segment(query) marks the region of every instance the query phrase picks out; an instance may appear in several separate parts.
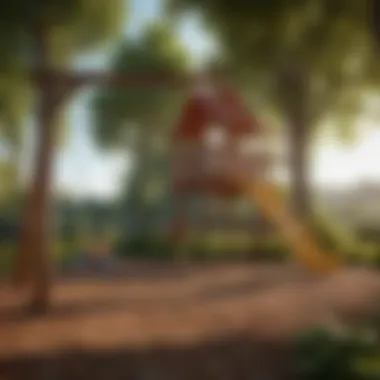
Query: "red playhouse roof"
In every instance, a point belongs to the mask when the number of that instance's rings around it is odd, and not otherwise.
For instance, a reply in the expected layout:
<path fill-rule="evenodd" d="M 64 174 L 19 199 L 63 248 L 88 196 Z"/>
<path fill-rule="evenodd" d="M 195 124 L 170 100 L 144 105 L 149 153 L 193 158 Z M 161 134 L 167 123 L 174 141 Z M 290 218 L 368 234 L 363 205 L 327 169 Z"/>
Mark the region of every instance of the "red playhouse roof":
<path fill-rule="evenodd" d="M 178 123 L 175 129 L 174 136 L 175 138 L 193 140 L 201 140 L 203 137 L 204 131 L 207 126 L 212 120 L 211 114 L 209 105 L 205 98 L 197 95 L 193 95 L 185 104 L 182 110 L 180 118 Z"/>
<path fill-rule="evenodd" d="M 255 134 L 260 133 L 260 126 L 259 124 L 236 91 L 231 88 L 228 88 L 220 93 L 218 103 L 218 113 L 221 118 L 220 122 L 227 127 L 228 132 L 235 136 L 239 136 L 249 134 Z"/>
<path fill-rule="evenodd" d="M 191 140 L 201 140 L 204 135 L 205 129 L 213 122 L 219 123 L 225 127 L 228 134 L 235 136 L 240 136 L 253 133 L 260 133 L 260 127 L 258 122 L 249 111 L 236 91 L 232 89 L 227 89 L 218 93 L 216 97 L 208 96 L 197 94 L 192 95 L 183 108 L 179 122 L 175 130 L 175 138 Z"/>

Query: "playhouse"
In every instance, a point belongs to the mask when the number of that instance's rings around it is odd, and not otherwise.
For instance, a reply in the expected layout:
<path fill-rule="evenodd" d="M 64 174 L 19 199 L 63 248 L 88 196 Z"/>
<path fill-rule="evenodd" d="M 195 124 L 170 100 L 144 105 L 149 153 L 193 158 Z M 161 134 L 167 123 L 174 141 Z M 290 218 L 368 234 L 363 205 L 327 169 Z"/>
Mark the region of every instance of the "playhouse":
<path fill-rule="evenodd" d="M 239 166 L 250 171 L 263 173 L 264 167 L 264 154 L 258 154 L 259 150 L 258 142 L 263 140 L 264 131 L 261 125 L 249 113 L 242 100 L 234 90 L 227 83 L 214 88 L 210 83 L 198 85 L 183 108 L 180 119 L 174 131 L 173 185 L 176 193 L 184 195 L 197 193 L 210 194 L 221 197 L 236 197 L 236 191 L 226 177 L 228 170 Z"/>
<path fill-rule="evenodd" d="M 252 116 L 242 99 L 228 82 L 220 80 L 216 83 L 202 77 L 195 86 L 181 112 L 179 120 L 175 127 L 173 135 L 173 164 L 172 169 L 173 193 L 178 201 L 177 210 L 177 217 L 173 222 L 178 235 L 181 228 L 183 234 L 190 217 L 187 205 L 193 199 L 207 199 L 209 204 L 219 199 L 225 204 L 239 199 L 246 194 L 229 179 L 231 172 L 241 171 L 253 177 L 265 177 L 270 167 L 269 155 L 264 149 L 267 136 L 263 127 L 256 118 Z M 215 221 L 218 225 L 230 226 L 239 225 L 238 217 L 230 214 L 230 217 Z M 240 224 L 249 225 L 249 220 Z M 258 224 L 264 224 L 262 219 Z"/>
<path fill-rule="evenodd" d="M 260 208 L 260 212 L 277 228 L 288 243 L 292 252 L 307 266 L 314 271 L 334 271 L 339 265 L 339 259 L 321 249 L 312 231 L 292 214 L 281 191 L 267 179 L 267 174 L 272 164 L 266 143 L 267 133 L 259 121 L 251 114 L 240 96 L 228 82 L 220 78 L 201 77 L 196 84 L 188 100 L 183 107 L 179 121 L 174 130 L 173 141 L 172 174 L 173 196 L 177 201 L 176 214 L 173 219 L 172 236 L 177 243 L 183 241 L 189 228 L 189 216 L 194 209 L 188 201 L 200 196 L 211 201 L 221 199 L 226 202 L 244 197 Z"/>

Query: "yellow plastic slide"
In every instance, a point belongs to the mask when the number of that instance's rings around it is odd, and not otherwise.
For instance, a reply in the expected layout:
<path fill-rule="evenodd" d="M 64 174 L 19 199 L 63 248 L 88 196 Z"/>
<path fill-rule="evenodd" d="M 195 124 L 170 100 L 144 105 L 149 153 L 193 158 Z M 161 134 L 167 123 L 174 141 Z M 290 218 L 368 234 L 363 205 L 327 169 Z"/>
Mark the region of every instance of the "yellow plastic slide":
<path fill-rule="evenodd" d="M 340 265 L 339 260 L 332 255 L 320 249 L 316 240 L 312 233 L 290 213 L 283 195 L 275 186 L 264 181 L 260 181 L 242 178 L 238 178 L 239 185 L 243 190 L 261 209 L 268 219 L 275 223 L 291 247 L 293 252 L 296 256 L 306 267 L 315 272 L 324 273 L 328 273 L 338 269 Z"/>

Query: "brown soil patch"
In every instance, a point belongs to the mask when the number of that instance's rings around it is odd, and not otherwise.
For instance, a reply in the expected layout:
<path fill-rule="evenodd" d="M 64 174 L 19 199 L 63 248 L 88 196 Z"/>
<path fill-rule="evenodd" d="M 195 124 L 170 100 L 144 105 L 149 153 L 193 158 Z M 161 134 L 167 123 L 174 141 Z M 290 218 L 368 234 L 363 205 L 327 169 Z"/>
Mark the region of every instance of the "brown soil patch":
<path fill-rule="evenodd" d="M 296 332 L 314 324 L 329 323 L 339 320 L 351 324 L 357 323 L 375 310 L 380 299 L 380 275 L 373 271 L 361 269 L 348 269 L 327 278 L 312 276 L 293 266 L 271 265 L 216 264 L 212 265 L 145 264 L 127 263 L 115 274 L 104 278 L 76 277 L 61 279 L 55 288 L 53 298 L 54 304 L 51 313 L 43 318 L 29 319 L 22 316 L 17 307 L 19 300 L 9 291 L 4 288 L 1 294 L 0 317 L 0 375 L 2 367 L 6 379 L 134 379 L 184 379 L 242 379 L 263 378 L 284 379 L 288 363 L 289 343 Z"/>

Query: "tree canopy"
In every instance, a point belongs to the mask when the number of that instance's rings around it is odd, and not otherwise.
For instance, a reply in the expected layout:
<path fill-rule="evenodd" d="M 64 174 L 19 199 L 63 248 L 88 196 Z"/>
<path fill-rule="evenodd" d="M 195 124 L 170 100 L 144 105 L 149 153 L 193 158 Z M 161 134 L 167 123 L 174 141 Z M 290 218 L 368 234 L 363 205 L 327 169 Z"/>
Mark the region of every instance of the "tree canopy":
<path fill-rule="evenodd" d="M 363 94 L 371 86 L 380 84 L 374 78 L 373 73 L 377 71 L 377 62 L 369 29 L 367 2 L 360 0 L 276 0 L 272 1 L 262 0 L 249 2 L 242 0 L 231 2 L 220 0 L 169 0 L 169 9 L 178 12 L 197 11 L 213 29 L 224 49 L 223 53 L 228 59 L 229 64 L 242 71 L 245 77 L 254 79 L 248 83 L 254 86 L 257 93 L 263 93 L 272 109 L 281 116 L 288 129 L 290 145 L 290 165 L 292 177 L 292 195 L 295 213 L 307 217 L 310 209 L 310 199 L 308 188 L 308 155 L 311 137 L 315 127 L 327 118 L 333 119 L 342 132 L 352 131 L 358 116 L 363 108 Z"/>
<path fill-rule="evenodd" d="M 62 58 L 63 54 L 75 53 L 84 49 L 92 49 L 118 35 L 125 21 L 125 7 L 127 2 L 123 0 L 97 1 L 82 0 L 78 1 L 70 0 L 63 2 L 56 0 L 42 0 L 37 3 L 18 0 L 12 1 L 7 0 L 3 6 L 4 11 L 0 17 L 0 47 L 3 53 L 1 62 L 3 66 L 8 67 L 17 67 L 29 65 L 33 59 L 33 46 L 37 33 L 48 31 L 48 38 L 54 51 L 57 63 L 62 62 L 57 58 Z"/>
<path fill-rule="evenodd" d="M 114 86 L 102 88 L 97 92 L 92 102 L 94 129 L 98 143 L 103 147 L 114 148 L 126 143 L 126 138 L 122 136 L 123 132 L 129 130 L 131 123 L 138 124 L 139 129 L 148 128 L 151 132 L 153 128 L 168 129 L 174 120 L 176 110 L 179 106 L 181 98 L 179 94 L 184 92 L 180 89 L 175 89 L 164 83 L 162 85 L 132 86 L 128 89 Z M 186 49 L 176 38 L 170 25 L 162 23 L 151 24 L 138 40 L 127 40 L 120 47 L 111 66 L 111 73 L 117 75 L 124 75 L 128 77 L 162 77 L 163 81 L 168 76 L 180 76 L 188 70 L 188 59 Z"/>
<path fill-rule="evenodd" d="M 368 31 L 368 7 L 366 2 L 358 0 L 317 1 L 313 0 L 277 0 L 269 2 L 262 0 L 252 2 L 238 1 L 231 3 L 224 1 L 172 0 L 168 2 L 171 10 L 179 11 L 194 10 L 202 15 L 222 42 L 224 50 L 223 54 L 228 56 L 230 63 L 257 81 L 258 90 L 270 95 L 268 101 L 288 110 L 294 106 L 300 108 L 300 99 L 304 98 L 295 84 L 294 74 L 307 76 L 314 94 L 312 112 L 319 120 L 321 115 L 337 116 L 352 120 L 361 107 L 361 92 L 369 83 L 373 84 L 373 73 L 369 74 L 367 68 L 374 64 L 373 47 Z M 288 80 L 292 81 L 292 86 L 285 82 L 279 89 L 278 77 L 286 70 Z"/>
<path fill-rule="evenodd" d="M 167 181 L 169 177 L 166 172 L 169 168 L 169 134 L 178 116 L 180 107 L 186 93 L 186 89 L 175 87 L 165 83 L 148 85 L 142 86 L 132 86 L 128 88 L 106 86 L 98 91 L 92 100 L 92 104 L 95 137 L 100 147 L 107 149 L 121 149 L 132 153 L 133 161 L 133 169 L 129 174 L 129 180 L 123 194 L 123 207 L 128 217 L 128 225 L 133 226 L 135 230 L 140 232 L 141 228 L 148 225 L 147 220 L 152 221 L 157 206 L 161 199 L 168 191 Z M 139 38 L 135 40 L 126 40 L 120 47 L 111 66 L 111 73 L 118 76 L 145 78 L 157 78 L 163 82 L 169 77 L 180 77 L 189 71 L 189 57 L 186 47 L 177 39 L 171 23 L 155 22 L 148 26 Z M 157 199 L 155 192 L 161 192 Z"/>
<path fill-rule="evenodd" d="M 118 35 L 122 29 L 125 19 L 127 0 L 91 1 L 87 0 L 73 1 L 44 0 L 36 2 L 27 2 L 18 0 L 6 1 L 2 3 L 2 11 L 0 17 L 0 135 L 10 148 L 14 157 L 15 170 L 17 170 L 18 161 L 17 157 L 20 153 L 24 133 L 23 127 L 35 104 L 35 89 L 33 84 L 30 80 L 30 72 L 39 57 L 37 51 L 38 38 L 43 34 L 48 50 L 48 64 L 53 68 L 61 68 L 68 67 L 74 54 L 82 53 L 106 43 Z"/>

